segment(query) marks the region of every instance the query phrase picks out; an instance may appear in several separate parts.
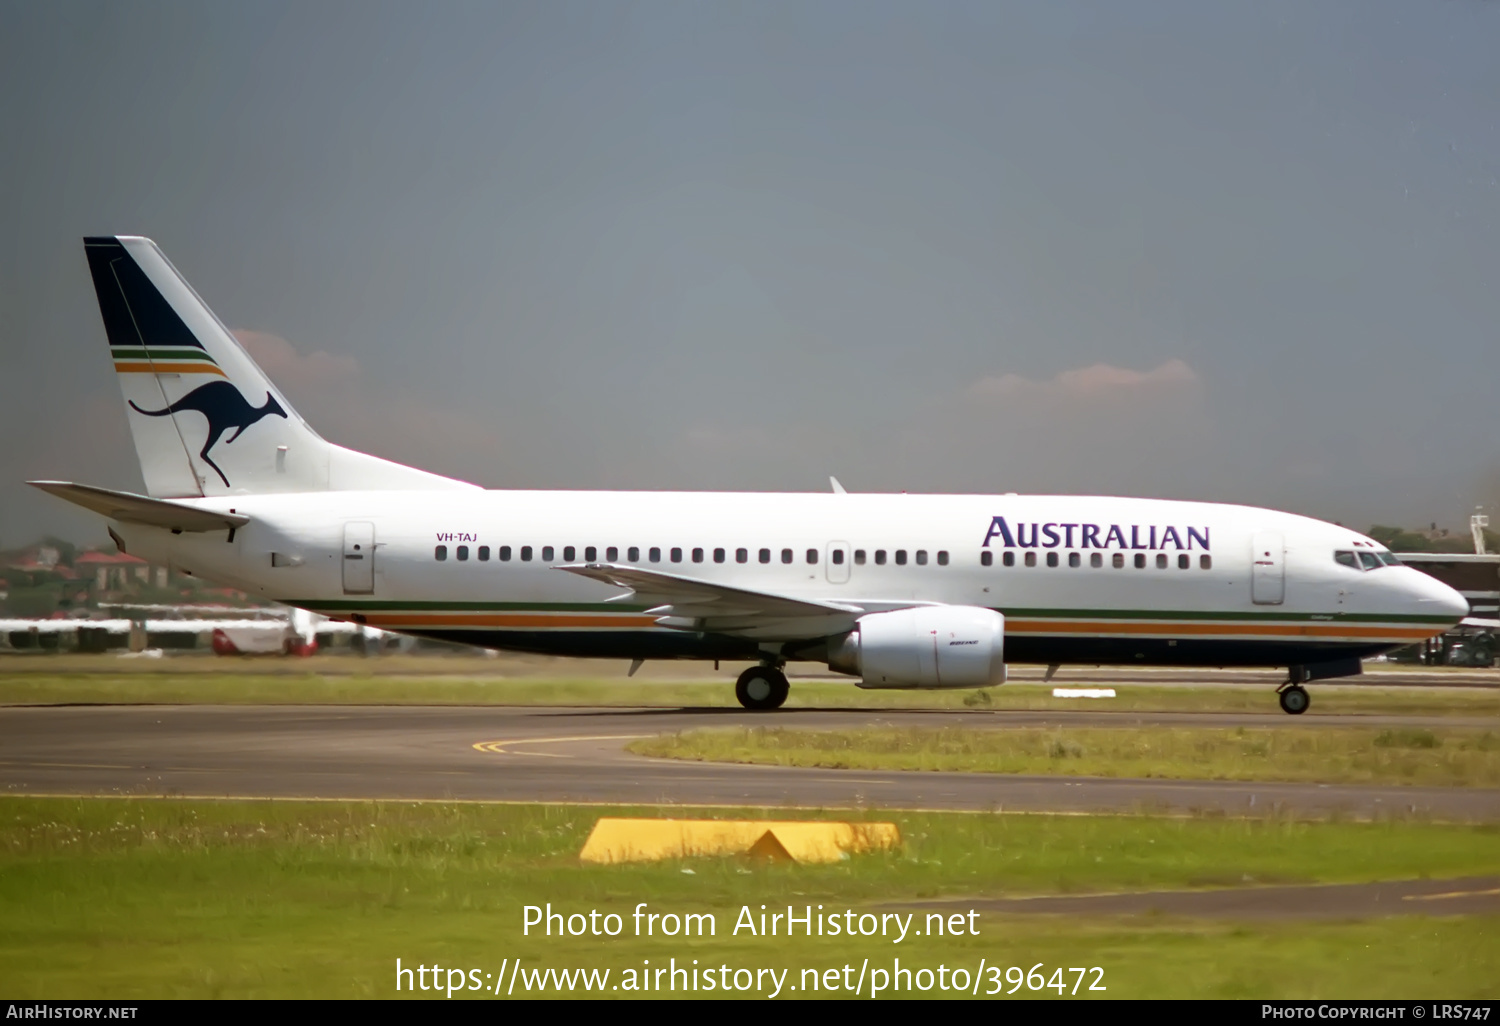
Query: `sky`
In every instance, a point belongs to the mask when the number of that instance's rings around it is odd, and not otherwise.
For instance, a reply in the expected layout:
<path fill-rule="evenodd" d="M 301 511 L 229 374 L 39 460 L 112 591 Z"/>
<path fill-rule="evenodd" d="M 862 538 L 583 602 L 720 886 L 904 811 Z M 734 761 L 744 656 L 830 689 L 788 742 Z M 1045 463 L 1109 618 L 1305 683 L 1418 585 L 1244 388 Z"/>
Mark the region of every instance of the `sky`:
<path fill-rule="evenodd" d="M 1250 503 L 1346 522 L 1463 525 L 1476 505 L 1500 503 L 1500 2 L 1274 2 L 786 2 L 184 3 L 0 1 L 0 547 L 52 532 L 82 542 L 104 539 L 101 520 L 24 486 L 28 477 L 142 488 L 79 238 L 88 234 L 151 236 L 320 433 L 350 447 L 497 488 L 825 490 L 833 474 L 851 491 L 1120 493 Z"/>

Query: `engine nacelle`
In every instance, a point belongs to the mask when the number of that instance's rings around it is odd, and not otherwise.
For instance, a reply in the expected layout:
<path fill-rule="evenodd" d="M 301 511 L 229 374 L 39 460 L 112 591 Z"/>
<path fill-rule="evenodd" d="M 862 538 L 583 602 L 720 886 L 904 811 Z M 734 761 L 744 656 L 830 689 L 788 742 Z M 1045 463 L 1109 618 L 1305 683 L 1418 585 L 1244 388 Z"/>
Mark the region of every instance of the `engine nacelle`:
<path fill-rule="evenodd" d="M 1004 616 L 991 609 L 966 606 L 926 606 L 869 614 L 858 618 L 855 630 L 828 642 L 829 668 L 861 676 L 861 688 L 973 688 L 1002 684 L 1007 678 L 1003 656 Z"/>

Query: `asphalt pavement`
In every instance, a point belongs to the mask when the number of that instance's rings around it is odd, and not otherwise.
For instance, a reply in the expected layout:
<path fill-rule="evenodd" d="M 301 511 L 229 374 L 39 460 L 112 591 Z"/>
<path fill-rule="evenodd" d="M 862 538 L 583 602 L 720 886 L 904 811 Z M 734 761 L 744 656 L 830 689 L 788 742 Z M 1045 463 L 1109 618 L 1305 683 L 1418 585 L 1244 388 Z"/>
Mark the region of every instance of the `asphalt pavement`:
<path fill-rule="evenodd" d="M 0 792 L 12 794 L 443 800 L 821 808 L 867 808 L 1095 813 L 1130 811 L 1191 814 L 1381 817 L 1415 815 L 1455 821 L 1500 821 L 1500 789 L 1027 776 L 934 772 L 843 770 L 719 764 L 643 758 L 624 750 L 633 738 L 702 727 L 762 724 L 827 728 L 879 725 L 957 726 L 985 729 L 1042 725 L 1272 726 L 1293 731 L 1314 725 L 1419 726 L 1453 724 L 1452 718 L 1416 716 L 1327 716 L 1292 718 L 1279 714 L 954 711 L 782 710 L 770 715 L 734 709 L 662 709 L 487 707 L 80 706 L 0 708 Z M 1500 725 L 1466 718 L 1464 725 Z"/>

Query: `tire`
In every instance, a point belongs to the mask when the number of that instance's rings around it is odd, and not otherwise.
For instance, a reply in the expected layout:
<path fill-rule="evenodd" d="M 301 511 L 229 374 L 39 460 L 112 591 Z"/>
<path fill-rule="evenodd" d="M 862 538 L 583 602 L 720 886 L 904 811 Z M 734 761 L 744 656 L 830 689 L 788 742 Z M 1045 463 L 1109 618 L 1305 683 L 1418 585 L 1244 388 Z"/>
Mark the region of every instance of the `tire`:
<path fill-rule="evenodd" d="M 1299 715 L 1306 711 L 1310 704 L 1310 698 L 1305 689 L 1300 686 L 1295 685 L 1280 692 L 1279 699 L 1282 710 L 1290 715 Z"/>
<path fill-rule="evenodd" d="M 737 680 L 735 690 L 736 696 L 741 705 L 747 709 L 760 711 L 779 708 L 785 701 L 789 692 L 789 684 L 784 674 L 774 668 L 758 666 L 745 670 Z"/>

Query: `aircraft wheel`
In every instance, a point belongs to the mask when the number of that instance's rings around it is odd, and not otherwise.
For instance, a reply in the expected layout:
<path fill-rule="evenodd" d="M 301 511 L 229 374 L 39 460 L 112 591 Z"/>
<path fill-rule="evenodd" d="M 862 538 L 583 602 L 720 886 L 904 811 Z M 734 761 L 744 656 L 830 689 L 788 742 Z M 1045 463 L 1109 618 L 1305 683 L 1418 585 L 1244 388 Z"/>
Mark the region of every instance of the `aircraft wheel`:
<path fill-rule="evenodd" d="M 1284 712 L 1294 715 L 1299 715 L 1306 711 L 1310 703 L 1310 698 L 1306 690 L 1297 684 L 1281 691 L 1279 695 L 1280 705 Z"/>
<path fill-rule="evenodd" d="M 769 710 L 779 708 L 785 701 L 789 692 L 789 684 L 783 673 L 774 667 L 757 666 L 746 670 L 737 679 L 735 691 L 737 699 L 743 707 L 753 710 Z"/>

